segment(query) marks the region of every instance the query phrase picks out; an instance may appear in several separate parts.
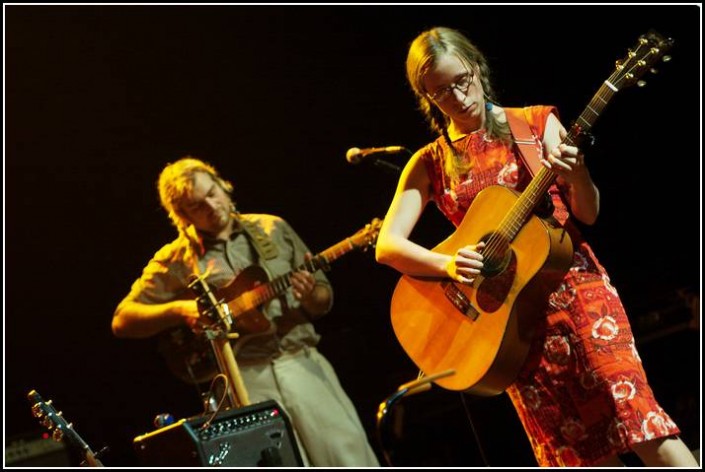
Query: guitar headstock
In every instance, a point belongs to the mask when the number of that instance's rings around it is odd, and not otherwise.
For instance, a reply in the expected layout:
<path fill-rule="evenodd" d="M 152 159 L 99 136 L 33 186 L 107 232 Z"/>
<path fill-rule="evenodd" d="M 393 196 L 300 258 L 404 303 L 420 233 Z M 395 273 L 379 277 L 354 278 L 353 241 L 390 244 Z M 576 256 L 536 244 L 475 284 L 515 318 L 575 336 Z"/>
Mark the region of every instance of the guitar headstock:
<path fill-rule="evenodd" d="M 62 441 L 67 431 L 70 436 L 73 426 L 64 419 L 61 412 L 57 412 L 53 406 L 51 400 L 45 402 L 39 393 L 34 390 L 28 393 L 27 397 L 31 404 L 31 409 L 33 416 L 39 420 L 40 424 L 48 430 L 52 432 L 52 438 L 57 441 Z"/>
<path fill-rule="evenodd" d="M 26 395 L 31 405 L 31 409 L 33 416 L 39 420 L 40 424 L 52 432 L 52 438 L 56 441 L 62 441 L 65 439 L 75 448 L 81 451 L 84 456 L 87 463 L 91 466 L 102 466 L 86 442 L 75 431 L 72 424 L 66 421 L 61 412 L 57 412 L 52 403 L 52 400 L 45 401 L 37 391 L 33 390 Z"/>
<path fill-rule="evenodd" d="M 227 304 L 222 303 L 216 297 L 206 280 L 207 273 L 201 276 L 191 275 L 188 287 L 196 293 L 199 312 L 201 315 L 200 321 L 202 327 L 208 326 L 212 328 L 222 324 L 228 332 L 232 322 Z"/>
<path fill-rule="evenodd" d="M 349 239 L 355 247 L 363 250 L 375 244 L 383 221 L 379 218 L 375 218 L 363 228 L 350 237 Z"/>
<path fill-rule="evenodd" d="M 650 30 L 647 34 L 640 36 L 638 41 L 633 49 L 628 50 L 627 54 L 623 59 L 616 62 L 616 69 L 609 81 L 617 90 L 636 84 L 640 86 L 645 85 L 645 82 L 639 79 L 648 71 L 656 72 L 653 66 L 660 60 L 664 62 L 670 61 L 671 57 L 666 54 L 671 48 L 674 42 L 671 38 L 667 38 L 661 35 L 654 30 Z"/>

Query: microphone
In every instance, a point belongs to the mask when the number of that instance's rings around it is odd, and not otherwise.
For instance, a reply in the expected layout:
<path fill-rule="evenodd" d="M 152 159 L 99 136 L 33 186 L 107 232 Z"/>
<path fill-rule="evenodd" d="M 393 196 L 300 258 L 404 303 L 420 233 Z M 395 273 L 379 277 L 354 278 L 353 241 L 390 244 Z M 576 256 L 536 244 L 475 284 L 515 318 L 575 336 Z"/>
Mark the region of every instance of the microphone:
<path fill-rule="evenodd" d="M 346 153 L 346 160 L 351 164 L 357 164 L 369 158 L 374 158 L 385 155 L 404 153 L 412 154 L 409 150 L 402 146 L 389 146 L 387 147 L 361 149 L 356 147 L 350 148 Z"/>

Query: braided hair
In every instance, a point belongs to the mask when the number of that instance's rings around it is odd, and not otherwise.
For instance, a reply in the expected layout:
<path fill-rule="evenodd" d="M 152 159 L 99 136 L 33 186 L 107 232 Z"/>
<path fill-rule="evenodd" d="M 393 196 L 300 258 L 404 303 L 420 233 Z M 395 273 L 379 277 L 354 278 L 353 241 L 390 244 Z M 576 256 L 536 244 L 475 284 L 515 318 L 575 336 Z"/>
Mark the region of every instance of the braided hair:
<path fill-rule="evenodd" d="M 457 184 L 462 174 L 467 173 L 470 166 L 453 144 L 448 133 L 449 119 L 429 98 L 423 84 L 423 78 L 437 63 L 440 57 L 447 54 L 454 54 L 470 69 L 479 71 L 478 77 L 482 84 L 487 104 L 496 103 L 495 94 L 490 81 L 490 71 L 488 63 L 481 51 L 457 30 L 445 27 L 434 27 L 418 35 L 412 42 L 406 59 L 406 71 L 407 79 L 417 99 L 419 108 L 426 118 L 432 129 L 442 135 L 452 155 L 444 157 L 444 168 L 453 185 Z M 498 139 L 511 143 L 512 139 L 508 122 L 500 123 L 493 113 L 487 113 L 485 125 L 488 137 L 492 139 Z"/>

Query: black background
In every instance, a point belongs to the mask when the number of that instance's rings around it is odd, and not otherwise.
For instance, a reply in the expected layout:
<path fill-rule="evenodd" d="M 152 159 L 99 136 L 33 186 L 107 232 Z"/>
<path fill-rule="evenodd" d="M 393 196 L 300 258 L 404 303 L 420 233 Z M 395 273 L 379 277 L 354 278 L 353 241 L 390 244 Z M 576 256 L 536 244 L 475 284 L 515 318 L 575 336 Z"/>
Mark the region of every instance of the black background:
<path fill-rule="evenodd" d="M 233 184 L 240 211 L 278 214 L 288 220 L 315 253 L 325 249 L 386 213 L 398 176 L 368 162 L 353 167 L 344 160 L 347 148 L 398 145 L 414 149 L 433 139 L 404 80 L 404 63 L 409 42 L 421 31 L 437 24 L 463 29 L 487 55 L 502 105 L 556 104 L 565 124 L 575 118 L 639 36 L 651 28 L 676 39 L 672 61 L 647 78 L 649 86 L 621 91 L 595 127 L 597 141 L 586 157 L 602 194 L 602 213 L 597 225 L 584 229 L 638 327 L 646 315 L 679 306 L 679 291 L 700 292 L 700 8 L 688 6 L 18 6 L 5 6 L 5 313 L 4 400 L 6 441 L 41 433 L 24 396 L 31 388 L 52 399 L 94 449 L 109 446 L 103 462 L 115 466 L 136 466 L 131 439 L 151 429 L 153 415 L 166 411 L 183 418 L 201 411 L 196 390 L 169 375 L 151 340 L 117 340 L 109 330 L 113 310 L 153 252 L 176 235 L 158 201 L 154 183 L 163 165 L 189 153 L 213 163 Z M 323 338 L 319 349 L 330 358 L 382 457 L 374 435 L 376 405 L 418 372 L 396 341 L 389 320 L 388 303 L 399 274 L 375 262 L 371 251 L 341 257 L 329 274 L 337 294 L 333 312 L 317 324 Z M 484 465 L 457 393 L 437 389 L 403 401 L 402 436 L 389 449 L 398 465 L 443 466 Z M 699 445 L 700 333 L 692 330 L 637 340 L 656 396 L 681 427 L 690 448 Z M 528 444 L 505 396 L 467 399 L 487 459 L 494 466 L 534 466 Z M 414 236 L 421 243 L 434 246 L 453 230 L 434 208 L 428 208 Z"/>

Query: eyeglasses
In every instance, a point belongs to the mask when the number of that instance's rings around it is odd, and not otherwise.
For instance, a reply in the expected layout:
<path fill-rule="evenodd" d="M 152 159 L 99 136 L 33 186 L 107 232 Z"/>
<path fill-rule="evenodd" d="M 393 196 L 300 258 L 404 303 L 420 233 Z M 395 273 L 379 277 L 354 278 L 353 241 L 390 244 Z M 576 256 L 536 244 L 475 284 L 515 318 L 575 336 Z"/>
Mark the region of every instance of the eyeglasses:
<path fill-rule="evenodd" d="M 430 100 L 439 103 L 444 101 L 451 97 L 454 89 L 456 89 L 465 95 L 474 81 L 475 74 L 470 70 L 458 79 L 449 85 L 438 90 L 432 94 L 428 93 L 426 94 Z"/>

